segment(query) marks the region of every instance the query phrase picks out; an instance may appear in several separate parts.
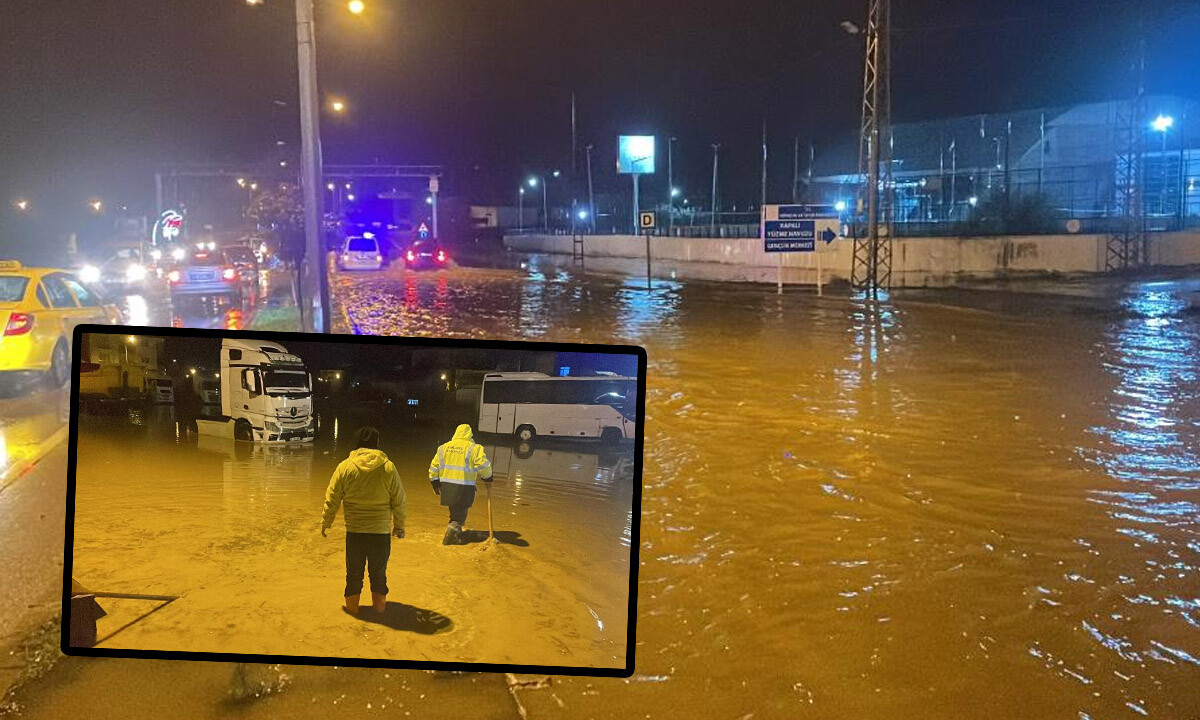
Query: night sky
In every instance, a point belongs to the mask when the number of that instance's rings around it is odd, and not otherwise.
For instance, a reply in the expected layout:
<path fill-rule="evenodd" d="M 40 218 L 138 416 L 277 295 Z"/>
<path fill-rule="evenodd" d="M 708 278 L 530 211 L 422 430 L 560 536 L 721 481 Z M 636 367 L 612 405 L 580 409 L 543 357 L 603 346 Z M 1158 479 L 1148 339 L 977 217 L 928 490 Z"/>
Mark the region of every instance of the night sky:
<path fill-rule="evenodd" d="M 367 0 L 367 14 L 352 17 L 341 0 L 317 0 L 321 91 L 346 97 L 351 111 L 343 118 L 322 117 L 325 162 L 442 163 L 454 170 L 455 184 L 444 191 L 491 202 L 508 199 L 527 172 L 570 168 L 570 95 L 577 92 L 580 148 L 594 142 L 597 189 L 625 187 L 612 171 L 618 132 L 677 135 L 677 183 L 688 193 L 706 193 L 713 141 L 722 143 L 723 197 L 756 202 L 760 127 L 765 115 L 772 145 L 771 196 L 788 194 L 793 136 L 822 145 L 855 130 L 860 110 L 861 40 L 839 30 L 841 19 L 864 20 L 866 1 L 744 0 L 740 2 L 513 0 Z M 0 47 L 0 219 L 0 232 L 14 236 L 12 201 L 21 195 L 33 201 L 47 232 L 77 222 L 90 196 L 142 213 L 153 203 L 152 168 L 163 161 L 267 161 L 281 139 L 293 153 L 297 145 L 295 41 L 291 0 L 271 0 L 252 8 L 240 0 L 6 0 Z M 901 121 L 1129 96 L 1138 3 L 1097 0 L 894 0 L 894 114 Z M 1149 92 L 1200 95 L 1200 2 L 1145 0 Z M 665 188 L 665 170 L 642 185 L 651 196 Z"/>

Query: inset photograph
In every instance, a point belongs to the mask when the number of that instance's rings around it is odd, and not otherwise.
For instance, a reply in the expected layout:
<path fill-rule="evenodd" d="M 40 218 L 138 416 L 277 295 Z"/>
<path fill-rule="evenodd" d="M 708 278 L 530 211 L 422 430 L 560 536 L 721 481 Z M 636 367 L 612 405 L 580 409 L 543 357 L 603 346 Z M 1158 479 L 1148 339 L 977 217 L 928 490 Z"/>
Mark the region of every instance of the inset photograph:
<path fill-rule="evenodd" d="M 201 657 L 179 653 L 249 656 L 251 660 L 311 658 L 331 664 L 458 664 L 557 668 L 563 673 L 625 675 L 632 667 L 632 631 L 640 492 L 641 413 L 646 358 L 639 348 L 621 347 L 89 327 L 77 333 L 65 582 L 64 651 L 75 654 Z"/>

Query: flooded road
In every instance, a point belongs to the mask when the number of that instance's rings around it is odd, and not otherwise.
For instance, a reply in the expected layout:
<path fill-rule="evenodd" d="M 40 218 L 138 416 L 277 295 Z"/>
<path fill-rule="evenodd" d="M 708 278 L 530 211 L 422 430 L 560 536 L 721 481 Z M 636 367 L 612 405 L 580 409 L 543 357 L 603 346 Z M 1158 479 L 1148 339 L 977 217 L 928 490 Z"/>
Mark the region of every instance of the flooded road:
<path fill-rule="evenodd" d="M 628 606 L 629 524 L 633 485 L 632 446 L 602 450 L 598 443 L 520 449 L 479 439 L 494 466 L 492 501 L 499 547 L 487 547 L 487 497 L 482 488 L 467 521 L 472 545 L 445 548 L 441 543 L 447 517 L 426 477 L 435 448 L 451 436 L 456 420 L 443 427 L 416 426 L 412 420 L 345 413 L 322 417 L 317 441 L 311 447 L 268 447 L 208 436 L 178 438 L 169 416 L 115 430 L 111 418 L 87 418 L 78 445 L 73 577 L 90 590 L 182 597 L 161 609 L 143 601 L 102 601 L 109 615 L 100 621 L 98 647 L 473 662 L 620 667 L 624 664 Z M 389 613 L 375 625 L 340 612 L 345 575 L 344 526 L 339 518 L 326 539 L 319 534 L 321 509 L 334 467 L 349 453 L 354 432 L 367 423 L 385 428 L 381 447 L 396 464 L 407 491 L 407 538 L 391 542 Z"/>
<path fill-rule="evenodd" d="M 525 271 L 466 270 L 335 280 L 332 287 L 353 325 L 363 332 L 644 344 L 649 360 L 636 676 L 628 680 L 555 678 L 552 688 L 522 695 L 530 718 L 989 718 L 1192 718 L 1200 704 L 1200 320 L 1197 283 L 1139 284 L 1093 297 L 972 293 L 915 293 L 883 306 L 757 287 L 657 281 L 651 294 L 635 279 L 576 278 L 569 270 L 533 262 Z M 135 684 L 147 689 L 131 709 L 227 718 L 218 693 L 229 668 L 204 665 L 192 675 L 183 664 L 69 660 L 20 696 L 28 717 L 59 717 L 76 708 L 103 713 Z M 402 677 L 412 684 L 434 682 L 428 674 L 361 670 L 330 684 L 327 669 L 294 668 L 295 687 L 237 714 L 241 717 L 334 717 L 344 702 L 363 710 Z M 455 717 L 518 717 L 510 699 L 502 696 L 456 713 Z"/>

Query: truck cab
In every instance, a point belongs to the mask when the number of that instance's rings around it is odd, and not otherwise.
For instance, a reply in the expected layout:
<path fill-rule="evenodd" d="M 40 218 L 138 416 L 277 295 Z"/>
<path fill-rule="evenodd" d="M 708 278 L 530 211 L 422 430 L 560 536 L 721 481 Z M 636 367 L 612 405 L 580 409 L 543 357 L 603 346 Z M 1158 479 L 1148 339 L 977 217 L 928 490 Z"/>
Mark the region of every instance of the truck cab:
<path fill-rule="evenodd" d="M 221 411 L 233 424 L 234 439 L 266 443 L 291 442 L 312 442 L 315 432 L 312 408 L 312 380 L 301 358 L 288 352 L 283 346 L 273 342 L 250 339 L 223 339 L 221 350 Z"/>

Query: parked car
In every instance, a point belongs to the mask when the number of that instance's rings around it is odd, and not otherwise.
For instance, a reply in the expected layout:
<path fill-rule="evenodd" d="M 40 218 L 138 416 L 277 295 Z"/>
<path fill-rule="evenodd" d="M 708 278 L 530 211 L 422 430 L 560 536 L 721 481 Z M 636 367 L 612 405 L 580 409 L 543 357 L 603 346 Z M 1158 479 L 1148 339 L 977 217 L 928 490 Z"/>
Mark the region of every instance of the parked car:
<path fill-rule="evenodd" d="M 383 265 L 383 256 L 377 239 L 371 234 L 365 234 L 361 236 L 352 236 L 347 238 L 341 252 L 338 257 L 338 267 L 342 270 L 380 270 Z"/>

